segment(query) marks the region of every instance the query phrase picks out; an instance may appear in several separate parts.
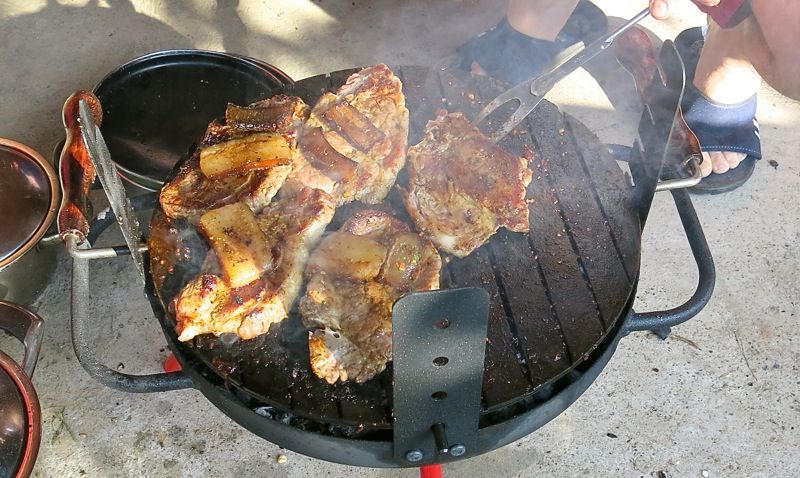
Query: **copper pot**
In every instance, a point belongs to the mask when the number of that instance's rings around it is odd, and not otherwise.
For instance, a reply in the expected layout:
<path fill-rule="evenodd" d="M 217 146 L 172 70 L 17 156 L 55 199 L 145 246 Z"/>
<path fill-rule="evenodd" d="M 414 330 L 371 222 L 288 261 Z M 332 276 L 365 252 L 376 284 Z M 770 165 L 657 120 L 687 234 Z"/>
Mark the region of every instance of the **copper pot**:
<path fill-rule="evenodd" d="M 26 477 L 30 475 L 38 453 L 41 437 L 41 413 L 38 398 L 30 379 L 35 367 L 41 343 L 43 321 L 37 315 L 18 305 L 0 300 L 0 327 L 23 342 L 25 346 L 25 355 L 21 366 L 0 350 L 0 476 L 15 477 Z"/>
<path fill-rule="evenodd" d="M 61 196 L 58 178 L 52 166 L 36 151 L 15 141 L 0 138 L 0 232 L 0 299 L 26 304 L 31 303 L 43 290 L 55 269 L 58 248 L 49 246 L 59 242 L 57 236 L 43 239 L 55 220 Z"/>

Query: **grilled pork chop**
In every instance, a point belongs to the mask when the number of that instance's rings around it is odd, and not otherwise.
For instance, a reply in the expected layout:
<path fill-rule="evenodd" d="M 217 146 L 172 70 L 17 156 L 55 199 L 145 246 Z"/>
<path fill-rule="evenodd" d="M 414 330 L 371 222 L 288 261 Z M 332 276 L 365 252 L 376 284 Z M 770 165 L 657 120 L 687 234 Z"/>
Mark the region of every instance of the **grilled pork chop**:
<path fill-rule="evenodd" d="M 336 93 L 325 93 L 311 111 L 309 119 L 298 133 L 298 148 L 301 154 L 295 161 L 295 165 L 289 179 L 306 186 L 322 189 L 337 199 L 337 206 L 356 200 L 369 204 L 377 204 L 384 199 L 395 182 L 398 172 L 404 166 L 407 143 L 409 115 L 400 81 L 385 64 L 363 69 L 350 77 Z"/>
<path fill-rule="evenodd" d="M 200 334 L 210 334 L 237 333 L 242 339 L 250 339 L 267 332 L 272 324 L 285 319 L 301 289 L 302 273 L 308 259 L 309 252 L 317 243 L 334 214 L 334 201 L 326 192 L 305 187 L 294 195 L 282 195 L 280 199 L 256 215 L 256 220 L 275 256 L 279 257 L 276 268 L 267 271 L 256 280 L 241 287 L 233 288 L 219 275 L 212 272 L 220 266 L 213 264 L 204 265 L 205 272 L 186 285 L 173 301 L 177 325 L 176 330 L 181 341 L 187 341 Z"/>
<path fill-rule="evenodd" d="M 340 230 L 327 236 L 312 254 L 305 272 L 308 281 L 305 294 L 299 305 L 303 322 L 309 329 L 309 348 L 311 367 L 316 375 L 331 384 L 338 381 L 354 380 L 360 384 L 383 371 L 392 357 L 392 309 L 394 302 L 407 292 L 438 289 L 441 258 L 431 243 L 410 230 L 406 224 L 381 211 L 368 210 L 357 213 L 345 222 Z"/>
<path fill-rule="evenodd" d="M 243 107 L 228 105 L 225 123 L 215 122 L 210 124 L 196 152 L 182 166 L 175 177 L 161 189 L 160 202 L 165 213 L 173 219 L 184 218 L 195 224 L 206 210 L 225 205 L 243 201 L 256 213 L 267 205 L 282 186 L 292 167 L 288 162 L 280 162 L 254 169 L 245 168 L 221 177 L 208 178 L 201 169 L 201 154 L 209 148 L 224 149 L 224 144 L 230 144 L 228 156 L 246 154 L 249 148 L 254 149 L 264 142 L 248 142 L 248 138 L 260 133 L 278 133 L 284 137 L 293 157 L 295 146 L 296 129 L 308 118 L 309 108 L 299 97 L 280 95 Z"/>
<path fill-rule="evenodd" d="M 464 258 L 483 244 L 501 227 L 517 232 L 529 232 L 528 208 L 525 201 L 526 189 L 532 178 L 527 159 L 511 155 L 489 140 L 461 114 L 441 111 L 435 119 L 428 122 L 423 140 L 408 150 L 408 162 L 409 188 L 401 191 L 407 209 L 419 230 L 442 250 Z"/>

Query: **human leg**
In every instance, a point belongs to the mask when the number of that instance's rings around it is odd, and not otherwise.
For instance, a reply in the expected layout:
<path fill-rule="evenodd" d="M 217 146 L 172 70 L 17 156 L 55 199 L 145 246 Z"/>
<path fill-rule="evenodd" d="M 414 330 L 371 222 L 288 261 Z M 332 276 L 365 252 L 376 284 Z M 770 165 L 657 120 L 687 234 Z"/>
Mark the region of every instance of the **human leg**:
<path fill-rule="evenodd" d="M 733 28 L 723 29 L 714 23 L 710 24 L 696 67 L 696 72 L 692 79 L 693 86 L 706 98 L 718 104 L 728 106 L 742 104 L 755 96 L 763 77 L 769 84 L 780 92 L 794 99 L 800 99 L 800 49 L 797 44 L 796 28 L 800 23 L 800 2 L 778 2 L 771 0 L 751 0 L 752 16 Z M 747 159 L 753 167 L 752 156 L 741 152 L 723 151 L 704 152 L 705 159 L 701 167 L 704 177 L 712 173 L 723 174 L 738 166 Z M 743 132 L 744 144 L 753 139 Z"/>
<path fill-rule="evenodd" d="M 498 25 L 474 38 L 458 49 L 459 64 L 461 68 L 476 75 L 489 75 L 513 84 L 537 75 L 553 61 L 558 52 L 579 41 L 589 42 L 606 31 L 607 21 L 602 11 L 588 0 L 509 0 L 507 14 Z"/>
<path fill-rule="evenodd" d="M 800 1 L 752 0 L 751 5 L 754 21 L 748 33 L 749 37 L 747 52 L 749 59 L 765 81 L 782 94 L 800 101 L 800 49 L 798 45 L 798 27 L 800 27 Z"/>
<path fill-rule="evenodd" d="M 710 23 L 697 63 L 692 82 L 697 91 L 706 98 L 719 105 L 736 105 L 743 104 L 755 96 L 761 84 L 761 78 L 748 57 L 748 43 L 752 35 L 753 20 L 749 19 L 730 29 L 723 29 L 714 23 Z M 711 174 L 723 174 L 738 166 L 749 155 L 743 152 L 731 151 L 705 151 L 701 170 L 704 176 Z M 743 118 L 743 121 L 750 121 L 754 118 Z"/>
<path fill-rule="evenodd" d="M 564 27 L 578 4 L 578 0 L 509 0 L 506 17 L 512 28 L 521 33 L 530 37 L 554 42 L 558 34 Z"/>

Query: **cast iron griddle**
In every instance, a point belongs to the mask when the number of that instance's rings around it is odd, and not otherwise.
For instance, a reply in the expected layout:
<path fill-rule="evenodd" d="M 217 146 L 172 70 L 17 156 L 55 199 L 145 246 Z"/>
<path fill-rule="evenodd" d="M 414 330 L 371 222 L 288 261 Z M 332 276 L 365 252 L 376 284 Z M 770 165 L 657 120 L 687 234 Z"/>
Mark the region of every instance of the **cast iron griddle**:
<path fill-rule="evenodd" d="M 576 119 L 561 114 L 553 104 L 544 101 L 521 127 L 500 143 L 510 152 L 521 155 L 526 145 L 534 150 L 533 179 L 528 189 L 531 224 L 531 234 L 510 233 L 502 230 L 469 257 L 458 259 L 444 255 L 441 288 L 476 286 L 485 288 L 492 298 L 482 391 L 483 413 L 502 411 L 530 397 L 584 361 L 616 324 L 634 290 L 639 268 L 641 228 L 631 198 L 632 187 L 620 168 L 592 133 Z M 308 363 L 307 336 L 296 312 L 268 334 L 249 341 L 203 336 L 185 344 L 177 342 L 169 301 L 198 270 L 177 259 L 174 270 L 157 291 L 167 313 L 162 319 L 171 339 L 185 354 L 199 358 L 224 378 L 226 383 L 265 403 L 320 424 L 345 425 L 369 429 L 391 429 L 391 368 L 365 384 L 348 383 L 331 386 L 314 376 Z M 505 87 L 485 78 L 474 79 L 458 71 L 403 67 L 392 69 L 401 78 L 411 116 L 409 145 L 419 142 L 426 123 L 440 107 L 473 116 Z M 304 79 L 286 88 L 284 93 L 298 95 L 312 106 L 324 91 L 335 91 L 355 69 Z M 202 258 L 208 248 L 193 227 L 180 221 L 169 221 L 159 207 L 151 222 L 181 230 L 184 253 Z M 328 230 L 335 230 L 344 218 L 360 205 L 354 204 L 341 209 Z M 394 208 L 401 218 L 406 214 L 394 191 L 382 207 Z"/>

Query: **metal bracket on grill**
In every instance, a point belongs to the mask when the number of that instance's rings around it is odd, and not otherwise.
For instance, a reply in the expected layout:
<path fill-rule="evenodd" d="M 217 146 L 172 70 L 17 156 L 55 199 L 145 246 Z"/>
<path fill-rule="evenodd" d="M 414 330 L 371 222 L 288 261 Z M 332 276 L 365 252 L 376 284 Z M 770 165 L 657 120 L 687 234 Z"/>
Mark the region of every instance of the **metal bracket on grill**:
<path fill-rule="evenodd" d="M 96 353 L 89 339 L 91 330 L 97 327 L 89 321 L 91 316 L 88 305 L 91 288 L 89 260 L 124 254 L 129 251 L 127 246 L 117 246 L 106 251 L 100 249 L 86 255 L 73 255 L 70 324 L 73 348 L 79 362 L 91 377 L 106 386 L 128 393 L 150 393 L 192 388 L 193 384 L 190 378 L 182 372 L 158 373 L 143 375 L 133 375 L 117 371 L 104 365 Z M 116 215 L 107 210 L 101 212 L 90 225 L 89 233 L 85 241 L 78 245 L 73 235 L 69 235 L 67 245 L 80 250 L 91 251 L 90 246 L 108 227 L 117 222 Z M 155 203 L 155 195 L 135 196 L 131 201 L 134 210 L 145 209 Z"/>
<path fill-rule="evenodd" d="M 686 160 L 685 152 L 669 147 L 679 133 L 682 118 L 680 110 L 680 106 L 685 84 L 684 65 L 673 43 L 669 40 L 664 42 L 658 59 L 663 71 L 675 73 L 666 76 L 663 83 L 658 72 L 657 78 L 652 84 L 646 107 L 639 124 L 639 135 L 642 143 L 635 142 L 630 164 L 634 180 L 637 185 L 635 202 L 640 211 L 640 218 L 644 226 L 659 180 L 662 179 L 662 171 Z M 640 150 L 643 145 L 645 151 Z"/>
<path fill-rule="evenodd" d="M 481 407 L 481 394 L 489 311 L 489 295 L 483 288 L 461 288 L 411 294 L 399 300 L 393 308 L 393 364 L 394 454 L 395 462 L 401 465 L 419 465 L 447 461 L 475 450 L 478 436 L 478 423 Z"/>

